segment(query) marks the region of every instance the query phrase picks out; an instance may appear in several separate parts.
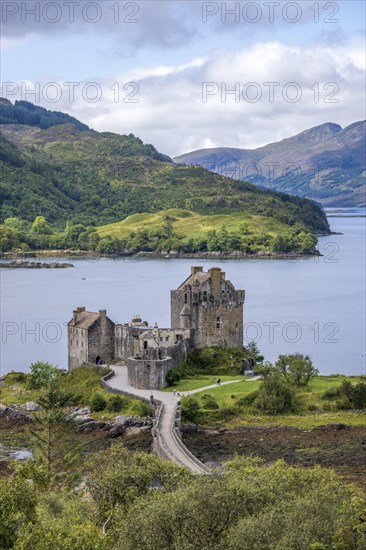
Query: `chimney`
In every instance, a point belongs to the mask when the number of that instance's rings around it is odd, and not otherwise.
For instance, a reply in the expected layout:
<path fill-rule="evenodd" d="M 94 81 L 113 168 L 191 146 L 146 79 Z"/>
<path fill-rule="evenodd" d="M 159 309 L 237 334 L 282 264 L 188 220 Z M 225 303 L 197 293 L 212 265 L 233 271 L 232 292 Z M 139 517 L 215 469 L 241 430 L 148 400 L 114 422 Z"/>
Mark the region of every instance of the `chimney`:
<path fill-rule="evenodd" d="M 73 318 L 74 322 L 77 322 L 77 317 L 78 319 L 79 314 L 85 311 L 85 307 L 77 307 L 77 309 L 75 310 L 73 310 Z"/>
<path fill-rule="evenodd" d="M 100 320 L 101 325 L 101 329 L 105 336 L 105 332 L 107 327 L 107 319 L 106 310 L 99 310 Z"/>
<path fill-rule="evenodd" d="M 216 267 L 214 268 L 209 269 L 209 272 L 211 276 L 211 291 L 213 295 L 217 298 L 221 295 L 221 268 Z"/>
<path fill-rule="evenodd" d="M 203 272 L 203 267 L 201 266 L 191 266 L 191 275 L 195 275 L 200 272 Z"/>

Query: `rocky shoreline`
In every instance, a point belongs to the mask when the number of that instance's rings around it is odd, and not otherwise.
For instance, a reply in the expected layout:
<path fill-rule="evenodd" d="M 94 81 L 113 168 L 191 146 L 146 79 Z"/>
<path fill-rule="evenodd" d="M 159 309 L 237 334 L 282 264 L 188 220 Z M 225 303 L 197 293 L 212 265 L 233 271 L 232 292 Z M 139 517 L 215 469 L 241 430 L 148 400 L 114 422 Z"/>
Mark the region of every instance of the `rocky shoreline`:
<path fill-rule="evenodd" d="M 91 251 L 63 250 L 54 251 L 48 250 L 40 250 L 26 253 L 15 253 L 9 252 L 2 255 L 3 259 L 13 260 L 12 262 L 0 263 L 0 267 L 30 267 L 28 268 L 43 267 L 51 268 L 58 267 L 73 267 L 73 265 L 68 263 L 52 262 L 36 262 L 32 259 L 60 258 L 72 260 L 79 259 L 97 261 L 102 258 L 108 258 L 123 261 L 127 259 L 138 261 L 140 259 L 195 259 L 203 261 L 212 260 L 234 260 L 238 261 L 242 260 L 277 259 L 294 259 L 323 256 L 317 249 L 310 253 L 303 253 L 295 252 L 281 253 L 261 251 L 257 253 L 253 254 L 238 251 L 232 252 L 210 252 L 188 253 L 173 251 L 155 251 L 151 252 L 141 251 L 124 251 L 120 253 L 106 254 L 102 254 Z M 32 258 L 31 262 L 24 258 Z"/>
<path fill-rule="evenodd" d="M 107 432 L 108 437 L 117 437 L 123 434 L 127 428 L 138 428 L 146 431 L 151 429 L 153 425 L 153 419 L 148 417 L 144 418 L 126 415 L 118 415 L 111 421 L 97 420 L 91 417 L 91 412 L 89 408 L 75 408 L 70 413 L 70 419 L 74 422 L 76 432 L 91 432 L 95 430 L 102 430 Z M 8 420 L 17 421 L 23 423 L 33 422 L 32 417 L 30 413 L 40 410 L 40 406 L 33 402 L 28 402 L 23 405 L 13 404 L 11 407 L 0 403 L 0 416 Z"/>
<path fill-rule="evenodd" d="M 0 268 L 17 269 L 21 268 L 24 269 L 39 269 L 46 268 L 50 269 L 63 268 L 67 268 L 74 267 L 73 264 L 65 262 L 37 262 L 33 261 L 13 260 L 15 261 L 4 262 L 0 262 Z"/>

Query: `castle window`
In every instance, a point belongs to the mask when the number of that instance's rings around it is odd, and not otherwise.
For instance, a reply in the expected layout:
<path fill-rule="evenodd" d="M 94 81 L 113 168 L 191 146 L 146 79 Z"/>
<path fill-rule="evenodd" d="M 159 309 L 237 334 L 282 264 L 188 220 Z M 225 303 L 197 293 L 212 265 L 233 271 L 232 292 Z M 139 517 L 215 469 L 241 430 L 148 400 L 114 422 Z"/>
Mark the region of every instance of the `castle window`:
<path fill-rule="evenodd" d="M 169 336 L 166 336 L 165 340 L 168 341 L 169 341 Z"/>
<path fill-rule="evenodd" d="M 187 304 L 187 294 L 186 292 L 184 296 L 185 304 Z"/>
<path fill-rule="evenodd" d="M 221 323 L 221 319 L 218 315 L 218 317 L 216 317 L 216 329 L 220 329 Z"/>
<path fill-rule="evenodd" d="M 162 341 L 163 341 L 163 337 L 160 337 L 159 340 Z"/>
<path fill-rule="evenodd" d="M 144 341 L 143 345 L 144 349 L 147 349 L 148 345 L 148 342 L 146 341 Z"/>

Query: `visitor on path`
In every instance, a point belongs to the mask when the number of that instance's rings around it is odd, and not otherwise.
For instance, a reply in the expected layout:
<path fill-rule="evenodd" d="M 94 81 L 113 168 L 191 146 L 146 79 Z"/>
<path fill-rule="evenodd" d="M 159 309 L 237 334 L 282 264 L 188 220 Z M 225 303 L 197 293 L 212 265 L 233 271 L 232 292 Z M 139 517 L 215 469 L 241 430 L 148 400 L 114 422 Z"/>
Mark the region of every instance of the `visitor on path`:
<path fill-rule="evenodd" d="M 176 396 L 176 389 L 174 388 L 173 392 L 173 396 Z"/>
<path fill-rule="evenodd" d="M 216 384 L 219 386 L 221 383 L 221 379 L 219 378 L 216 379 Z"/>

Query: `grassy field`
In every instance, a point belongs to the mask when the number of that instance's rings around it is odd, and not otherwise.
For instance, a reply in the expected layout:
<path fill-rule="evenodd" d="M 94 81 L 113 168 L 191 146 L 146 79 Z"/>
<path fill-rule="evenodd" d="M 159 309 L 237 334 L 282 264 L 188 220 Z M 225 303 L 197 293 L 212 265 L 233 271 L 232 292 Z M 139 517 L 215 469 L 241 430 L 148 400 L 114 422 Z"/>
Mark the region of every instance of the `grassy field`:
<path fill-rule="evenodd" d="M 221 230 L 224 226 L 230 231 L 238 231 L 241 224 L 245 223 L 248 229 L 248 233 L 254 235 L 260 235 L 264 234 L 274 236 L 280 234 L 284 235 L 288 233 L 288 226 L 272 218 L 241 212 L 234 212 L 230 214 L 220 214 L 206 215 L 191 211 L 182 209 L 170 209 L 151 214 L 147 213 L 134 214 L 119 222 L 102 226 L 98 228 L 99 237 L 113 236 L 121 239 L 128 236 L 133 232 L 140 230 L 146 230 L 155 229 L 164 225 L 167 221 L 171 222 L 174 233 L 180 238 L 184 238 L 188 239 L 198 237 L 203 237 L 211 230 Z"/>
<path fill-rule="evenodd" d="M 340 423 L 357 426 L 366 425 L 366 411 L 332 410 L 327 410 L 330 402 L 321 398 L 326 390 L 339 387 L 343 381 L 347 380 L 354 384 L 364 381 L 364 377 L 335 375 L 333 376 L 319 376 L 313 379 L 306 388 L 298 388 L 297 393 L 304 412 L 298 414 L 271 416 L 245 408 L 238 403 L 239 399 L 258 389 L 260 385 L 260 380 L 253 380 L 247 377 L 221 376 L 222 382 L 242 378 L 240 382 L 219 386 L 193 394 L 199 401 L 201 408 L 200 424 L 204 425 L 217 424 L 234 429 L 241 426 L 289 426 L 307 429 L 331 423 Z M 176 387 L 177 391 L 189 391 L 210 385 L 215 383 L 216 377 L 198 375 L 197 376 L 181 380 Z M 206 411 L 203 396 L 211 395 L 217 403 L 219 409 Z M 314 411 L 308 411 L 309 407 L 314 408 Z M 171 387 L 164 391 L 173 391 Z"/>
<path fill-rule="evenodd" d="M 178 383 L 173 386 L 166 387 L 163 391 L 166 392 L 172 392 L 175 388 L 178 392 L 182 392 L 194 390 L 215 384 L 216 383 L 217 375 L 207 375 L 197 374 L 197 375 L 182 379 Z M 222 382 L 237 380 L 245 381 L 248 378 L 238 375 L 219 375 Z M 228 386 L 232 387 L 233 383 Z M 224 386 L 222 388 L 224 391 Z"/>

